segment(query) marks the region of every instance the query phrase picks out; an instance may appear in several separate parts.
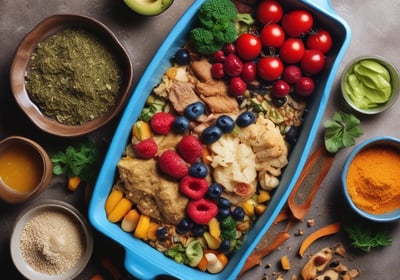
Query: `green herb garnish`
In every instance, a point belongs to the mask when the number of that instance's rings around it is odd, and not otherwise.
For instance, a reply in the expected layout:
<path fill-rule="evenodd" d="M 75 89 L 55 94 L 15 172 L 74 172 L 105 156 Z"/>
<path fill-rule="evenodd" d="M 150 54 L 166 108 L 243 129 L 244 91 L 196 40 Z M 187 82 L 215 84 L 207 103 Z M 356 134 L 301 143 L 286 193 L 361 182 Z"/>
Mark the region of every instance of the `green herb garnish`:
<path fill-rule="evenodd" d="M 369 227 L 358 224 L 355 224 L 344 228 L 346 229 L 344 230 L 349 234 L 349 238 L 353 241 L 352 244 L 355 248 L 358 248 L 366 252 L 370 252 L 372 248 L 389 246 L 392 244 L 392 240 L 387 230 L 383 229 L 377 229 L 373 230 Z"/>
<path fill-rule="evenodd" d="M 360 125 L 360 120 L 352 114 L 348 114 L 343 112 L 336 112 L 333 117 L 333 118 L 324 122 L 325 132 L 324 139 L 326 150 L 331 153 L 336 153 L 339 149 L 350 146 L 355 144 L 355 138 L 361 136 L 363 132 Z"/>
<path fill-rule="evenodd" d="M 98 158 L 98 154 L 95 143 L 89 139 L 87 142 L 81 143 L 75 146 L 71 145 L 66 148 L 65 153 L 64 151 L 54 154 L 51 158 L 53 165 L 53 173 L 56 175 L 66 174 L 69 177 L 73 177 L 78 176 L 81 180 L 90 181 L 94 179 L 96 174 L 97 169 L 93 167 L 97 162 Z"/>

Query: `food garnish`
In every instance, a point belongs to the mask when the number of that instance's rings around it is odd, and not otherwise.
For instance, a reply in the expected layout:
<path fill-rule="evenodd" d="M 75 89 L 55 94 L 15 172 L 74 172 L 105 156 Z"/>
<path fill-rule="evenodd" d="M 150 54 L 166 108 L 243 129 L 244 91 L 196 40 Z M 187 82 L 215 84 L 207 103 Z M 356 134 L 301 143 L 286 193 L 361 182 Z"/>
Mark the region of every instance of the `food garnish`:
<path fill-rule="evenodd" d="M 389 233 L 386 229 L 382 228 L 375 227 L 374 229 L 370 226 L 359 224 L 351 224 L 353 225 L 348 225 L 343 228 L 349 235 L 349 237 L 352 241 L 352 245 L 356 248 L 360 249 L 365 252 L 370 252 L 373 248 L 389 246 L 392 245 L 392 239 Z"/>
<path fill-rule="evenodd" d="M 335 112 L 332 119 L 327 119 L 324 123 L 325 130 L 324 139 L 325 146 L 327 151 L 331 153 L 336 153 L 339 149 L 350 146 L 355 144 L 355 138 L 361 136 L 363 132 L 360 125 L 360 121 L 357 117 L 350 113 L 339 112 Z"/>
<path fill-rule="evenodd" d="M 333 223 L 318 229 L 309 235 L 303 240 L 299 249 L 299 254 L 302 258 L 304 254 L 304 252 L 310 247 L 313 242 L 322 237 L 326 236 L 331 235 L 340 231 L 341 227 L 341 223 Z"/>

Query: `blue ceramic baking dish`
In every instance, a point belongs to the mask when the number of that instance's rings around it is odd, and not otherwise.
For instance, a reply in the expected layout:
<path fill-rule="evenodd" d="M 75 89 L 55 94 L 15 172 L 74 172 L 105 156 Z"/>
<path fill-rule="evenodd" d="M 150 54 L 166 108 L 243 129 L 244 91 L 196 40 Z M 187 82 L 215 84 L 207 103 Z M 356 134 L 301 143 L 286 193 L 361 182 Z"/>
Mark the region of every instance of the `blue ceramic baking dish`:
<path fill-rule="evenodd" d="M 247 258 L 270 227 L 285 203 L 307 159 L 326 107 L 334 79 L 340 63 L 349 45 L 351 37 L 351 31 L 347 23 L 336 14 L 330 4 L 329 0 L 305 0 L 301 1 L 285 0 L 280 1 L 286 10 L 299 8 L 311 11 L 317 22 L 331 33 L 334 39 L 334 44 L 327 61 L 327 66 L 325 71 L 322 75 L 313 98 L 308 107 L 298 141 L 289 157 L 289 163 L 282 174 L 280 186 L 276 190 L 266 210 L 251 229 L 240 250 L 235 253 L 223 271 L 217 274 L 206 273 L 175 262 L 142 241 L 123 231 L 118 224 L 112 224 L 107 220 L 104 208 L 104 204 L 114 182 L 117 171 L 116 167 L 130 138 L 131 128 L 141 112 L 147 97 L 151 92 L 153 87 L 158 84 L 163 74 L 171 65 L 170 58 L 185 44 L 190 28 L 194 23 L 196 12 L 205 0 L 198 0 L 193 3 L 175 25 L 148 66 L 136 87 L 126 107 L 111 143 L 98 177 L 89 207 L 89 219 L 93 226 L 103 234 L 121 245 L 126 250 L 125 261 L 125 267 L 130 274 L 139 279 L 152 279 L 158 275 L 170 275 L 180 279 L 236 279 Z"/>

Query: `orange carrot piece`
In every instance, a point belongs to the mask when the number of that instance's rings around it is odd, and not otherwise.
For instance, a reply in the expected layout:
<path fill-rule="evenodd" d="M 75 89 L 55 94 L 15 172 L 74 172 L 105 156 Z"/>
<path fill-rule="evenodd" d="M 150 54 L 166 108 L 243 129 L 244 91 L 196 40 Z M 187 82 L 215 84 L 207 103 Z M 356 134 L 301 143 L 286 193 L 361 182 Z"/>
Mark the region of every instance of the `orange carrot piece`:
<path fill-rule="evenodd" d="M 306 237 L 302 242 L 299 250 L 299 254 L 302 258 L 304 254 L 304 253 L 317 239 L 339 232 L 341 228 L 341 225 L 338 221 L 337 223 L 333 223 L 326 226 L 318 229 Z"/>
<path fill-rule="evenodd" d="M 67 188 L 71 191 L 75 191 L 78 187 L 81 181 L 79 177 L 77 176 L 72 176 L 74 177 L 69 177 L 68 180 Z"/>
<path fill-rule="evenodd" d="M 197 268 L 201 271 L 206 271 L 208 263 L 208 262 L 205 256 L 203 255 L 201 260 L 200 261 L 197 265 Z"/>

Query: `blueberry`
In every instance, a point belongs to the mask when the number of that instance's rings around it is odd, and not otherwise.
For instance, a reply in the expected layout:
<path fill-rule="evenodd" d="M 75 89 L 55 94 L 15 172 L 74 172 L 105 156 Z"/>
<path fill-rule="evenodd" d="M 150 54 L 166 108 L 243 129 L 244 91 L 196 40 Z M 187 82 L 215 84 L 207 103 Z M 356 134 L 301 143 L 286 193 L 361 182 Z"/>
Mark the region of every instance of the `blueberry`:
<path fill-rule="evenodd" d="M 186 117 L 182 116 L 179 116 L 175 118 L 173 123 L 172 125 L 172 129 L 175 133 L 180 134 L 184 134 L 189 128 L 189 124 L 190 122 Z"/>
<path fill-rule="evenodd" d="M 209 198 L 214 199 L 218 199 L 221 195 L 223 191 L 223 189 L 221 185 L 217 183 L 211 183 L 209 187 L 206 194 Z"/>
<path fill-rule="evenodd" d="M 217 126 L 221 129 L 223 133 L 228 133 L 232 132 L 235 126 L 235 123 L 231 117 L 227 115 L 221 115 L 221 116 L 217 118 L 216 123 Z"/>
<path fill-rule="evenodd" d="M 193 177 L 202 178 L 203 178 L 207 177 L 208 173 L 208 169 L 206 165 L 204 163 L 198 162 L 194 162 L 189 168 L 189 175 Z"/>
<path fill-rule="evenodd" d="M 245 213 L 242 207 L 238 206 L 239 207 L 234 208 L 232 212 L 232 216 L 235 220 L 240 221 L 242 221 L 244 219 L 245 215 Z"/>
<path fill-rule="evenodd" d="M 285 135 L 285 138 L 289 144 L 293 145 L 297 143 L 299 131 L 299 127 L 297 127 L 291 126 L 290 128 Z"/>
<path fill-rule="evenodd" d="M 236 124 L 240 127 L 246 127 L 254 123 L 256 119 L 256 115 L 253 112 L 249 111 L 245 111 L 238 116 L 236 120 Z"/>
<path fill-rule="evenodd" d="M 203 236 L 203 235 L 206 230 L 205 226 L 204 225 L 194 224 L 193 225 L 191 231 L 194 237 L 199 237 Z"/>
<path fill-rule="evenodd" d="M 228 208 L 219 208 L 217 213 L 216 217 L 218 220 L 222 220 L 228 217 L 231 213 L 230 214 L 230 209 Z"/>
<path fill-rule="evenodd" d="M 196 119 L 203 114 L 204 114 L 205 110 L 205 106 L 202 102 L 198 101 L 199 102 L 195 102 L 189 105 L 185 108 L 184 113 L 187 118 L 191 120 L 195 120 Z"/>
<path fill-rule="evenodd" d="M 283 96 L 285 97 L 272 97 L 272 103 L 277 107 L 282 107 L 285 103 L 286 105 L 287 99 L 288 101 L 287 96 Z"/>
<path fill-rule="evenodd" d="M 190 60 L 190 53 L 185 49 L 179 49 L 175 54 L 175 62 L 180 65 L 185 65 L 189 64 Z"/>
<path fill-rule="evenodd" d="M 205 145 L 211 144 L 217 141 L 221 138 L 222 134 L 222 130 L 217 126 L 210 126 L 203 130 L 202 134 L 201 132 L 201 137 L 200 137 L 203 144 L 207 144 Z"/>
<path fill-rule="evenodd" d="M 231 203 L 229 200 L 223 197 L 220 197 L 218 203 L 219 208 L 226 209 L 230 209 Z"/>
<path fill-rule="evenodd" d="M 222 241 L 218 249 L 218 251 L 223 253 L 227 253 L 229 252 L 231 248 L 231 244 L 230 240 L 222 240 Z"/>
<path fill-rule="evenodd" d="M 156 235 L 157 239 L 161 241 L 165 241 L 168 237 L 168 232 L 166 228 L 164 227 L 159 227 L 156 231 Z"/>
<path fill-rule="evenodd" d="M 176 226 L 176 232 L 179 234 L 184 234 L 190 230 L 191 225 L 191 221 L 189 219 L 183 218 Z"/>

